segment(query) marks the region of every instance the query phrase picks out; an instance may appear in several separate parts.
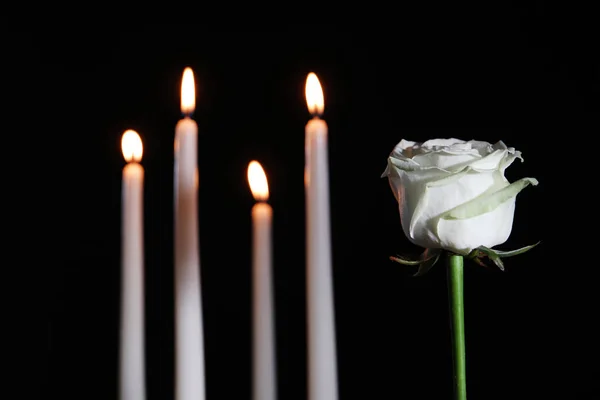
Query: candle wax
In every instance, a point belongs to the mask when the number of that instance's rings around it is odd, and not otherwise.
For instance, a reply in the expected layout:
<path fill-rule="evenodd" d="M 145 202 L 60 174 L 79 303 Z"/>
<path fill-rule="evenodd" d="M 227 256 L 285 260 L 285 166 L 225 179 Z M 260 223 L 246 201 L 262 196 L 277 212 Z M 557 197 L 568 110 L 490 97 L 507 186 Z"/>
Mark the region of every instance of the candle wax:
<path fill-rule="evenodd" d="M 119 399 L 124 400 L 144 400 L 146 396 L 145 389 L 144 324 L 144 272 L 143 219 L 143 189 L 144 169 L 140 164 L 132 162 L 127 164 L 123 170 L 122 185 L 122 269 L 121 296 L 121 326 Z"/>
<path fill-rule="evenodd" d="M 253 235 L 253 396 L 253 400 L 274 400 L 276 396 L 276 375 L 275 360 L 274 327 L 273 317 L 274 313 L 272 294 L 272 207 L 266 203 L 258 202 L 252 209 Z"/>
<path fill-rule="evenodd" d="M 338 396 L 337 384 L 335 328 L 335 320 L 333 298 L 330 221 L 327 125 L 322 119 L 315 117 L 306 124 L 306 159 L 307 164 L 305 172 L 306 192 L 307 236 L 307 288 L 308 340 L 308 364 L 309 400 L 337 400 Z"/>
<path fill-rule="evenodd" d="M 175 150 L 175 263 L 175 359 L 176 382 L 175 386 L 176 400 L 203 400 L 205 396 L 205 376 L 202 311 L 202 303 L 200 287 L 200 270 L 198 224 L 198 208 L 197 123 L 187 116 L 176 125 Z"/>

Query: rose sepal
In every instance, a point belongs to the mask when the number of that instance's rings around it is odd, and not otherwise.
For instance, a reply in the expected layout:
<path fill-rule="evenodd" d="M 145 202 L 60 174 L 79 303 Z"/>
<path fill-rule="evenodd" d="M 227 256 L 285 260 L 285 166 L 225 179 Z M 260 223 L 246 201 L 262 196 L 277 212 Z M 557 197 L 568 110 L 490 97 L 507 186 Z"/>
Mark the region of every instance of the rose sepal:
<path fill-rule="evenodd" d="M 482 266 L 487 267 L 489 266 L 482 260 L 487 257 L 503 272 L 505 269 L 502 258 L 510 257 L 525 253 L 542 242 L 538 242 L 515 250 L 505 251 L 488 248 L 484 246 L 479 246 L 464 257 L 471 260 Z M 446 250 L 440 249 L 427 249 L 416 258 L 398 255 L 388 257 L 393 261 L 408 266 L 418 266 L 418 270 L 413 276 L 415 277 L 424 275 L 436 264 L 440 256 Z M 451 251 L 447 253 L 453 254 Z"/>
<path fill-rule="evenodd" d="M 503 271 L 505 270 L 502 258 L 510 257 L 525 253 L 526 252 L 537 246 L 541 242 L 537 242 L 537 243 L 523 247 L 519 249 L 508 251 L 504 251 L 488 248 L 484 246 L 480 246 L 469 253 L 466 257 L 475 261 L 480 265 L 486 266 L 482 259 L 482 258 L 486 257 L 493 261 L 498 268 Z"/>
<path fill-rule="evenodd" d="M 427 249 L 415 259 L 412 259 L 408 257 L 399 255 L 395 257 L 391 255 L 390 260 L 391 260 L 407 266 L 418 266 L 418 271 L 412 276 L 421 276 L 428 272 L 437 262 L 442 252 L 442 249 Z"/>

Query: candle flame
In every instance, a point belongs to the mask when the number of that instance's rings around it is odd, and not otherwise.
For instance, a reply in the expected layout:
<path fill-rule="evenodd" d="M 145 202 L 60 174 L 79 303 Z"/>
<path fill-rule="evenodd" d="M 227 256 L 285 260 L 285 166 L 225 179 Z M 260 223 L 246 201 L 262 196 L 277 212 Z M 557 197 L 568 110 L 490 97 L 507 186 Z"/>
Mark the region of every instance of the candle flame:
<path fill-rule="evenodd" d="M 305 89 L 305 93 L 308 109 L 310 113 L 314 116 L 318 116 L 322 114 L 324 110 L 324 97 L 322 88 L 318 78 L 315 73 L 310 72 L 307 77 Z"/>
<path fill-rule="evenodd" d="M 123 133 L 121 143 L 122 152 L 124 159 L 128 162 L 140 162 L 142 158 L 143 152 L 143 145 L 141 139 L 139 135 L 136 131 L 132 130 L 128 130 Z"/>
<path fill-rule="evenodd" d="M 183 114 L 188 115 L 192 114 L 195 109 L 195 84 L 193 70 L 189 67 L 185 67 L 183 74 L 181 88 L 181 110 Z"/>
<path fill-rule="evenodd" d="M 264 201 L 268 200 L 269 195 L 269 191 L 267 178 L 263 168 L 259 162 L 255 161 L 250 161 L 247 172 L 248 179 L 251 191 L 253 196 L 256 201 Z"/>

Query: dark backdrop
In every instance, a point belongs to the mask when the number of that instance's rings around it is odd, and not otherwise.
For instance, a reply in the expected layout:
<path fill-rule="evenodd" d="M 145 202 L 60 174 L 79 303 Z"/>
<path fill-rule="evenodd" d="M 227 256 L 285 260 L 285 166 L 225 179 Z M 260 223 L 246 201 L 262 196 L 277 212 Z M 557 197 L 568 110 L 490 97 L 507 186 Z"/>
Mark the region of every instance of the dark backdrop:
<path fill-rule="evenodd" d="M 438 15 L 404 15 L 394 23 L 341 26 L 329 23 L 234 31 L 159 24 L 127 29 L 127 24 L 72 30 L 56 25 L 50 30 L 6 32 L 13 70 L 5 78 L 15 110 L 12 117 L 28 128 L 36 145 L 34 200 L 36 241 L 44 245 L 26 250 L 35 258 L 36 294 L 29 309 L 35 342 L 31 356 L 39 378 L 20 389 L 31 391 L 22 398 L 116 399 L 120 269 L 121 134 L 130 127 L 141 134 L 144 144 L 148 399 L 172 399 L 173 378 L 172 179 L 174 126 L 179 118 L 179 92 L 182 69 L 190 65 L 196 74 L 200 183 L 200 236 L 208 399 L 250 399 L 250 242 L 250 209 L 254 203 L 246 179 L 247 163 L 259 159 L 268 174 L 274 217 L 274 261 L 279 395 L 283 399 L 306 399 L 304 194 L 303 190 L 304 126 L 309 118 L 304 97 L 306 73 L 316 71 L 324 88 L 329 132 L 332 228 L 340 399 L 450 399 L 452 374 L 445 270 L 441 263 L 423 278 L 411 278 L 411 270 L 388 261 L 390 255 L 419 251 L 402 234 L 396 203 L 386 180 L 380 178 L 390 151 L 401 138 L 420 141 L 438 137 L 502 141 L 522 151 L 526 163 L 517 162 L 506 172 L 510 180 L 532 175 L 541 182 L 519 194 L 512 237 L 500 248 L 512 249 L 543 240 L 532 252 L 506 261 L 506 272 L 468 265 L 464 271 L 469 395 L 471 399 L 538 398 L 565 392 L 572 398 L 591 398 L 594 377 L 587 364 L 592 355 L 592 285 L 583 270 L 596 262 L 570 255 L 593 242 L 593 233 L 582 238 L 569 222 L 584 224 L 589 217 L 572 197 L 587 199 L 583 184 L 591 172 L 584 155 L 598 133 L 598 66 L 595 47 L 586 47 L 593 29 L 574 12 L 539 2 L 474 11 L 449 10 Z"/>

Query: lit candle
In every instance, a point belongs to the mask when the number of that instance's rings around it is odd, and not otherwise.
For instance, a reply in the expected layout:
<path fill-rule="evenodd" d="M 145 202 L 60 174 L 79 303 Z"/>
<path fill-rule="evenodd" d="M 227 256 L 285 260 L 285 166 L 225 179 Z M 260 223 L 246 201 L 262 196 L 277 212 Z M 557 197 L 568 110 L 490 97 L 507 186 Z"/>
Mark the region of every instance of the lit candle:
<path fill-rule="evenodd" d="M 177 123 L 175 135 L 175 174 L 174 179 L 175 185 L 174 218 L 175 260 L 175 400 L 205 400 L 205 375 L 203 325 L 200 279 L 200 267 L 198 225 L 198 208 L 197 197 L 198 187 L 197 142 L 198 131 L 197 124 L 190 117 L 195 108 L 195 88 L 193 72 L 190 68 L 186 68 L 183 74 L 181 90 L 181 111 L 186 116 Z"/>
<path fill-rule="evenodd" d="M 122 254 L 121 315 L 119 399 L 124 400 L 143 400 L 146 396 L 145 390 L 144 323 L 144 252 L 143 229 L 143 192 L 144 168 L 138 163 L 142 160 L 143 147 L 140 137 L 136 131 L 128 130 L 123 134 L 121 142 L 122 152 L 127 164 L 123 169 L 122 182 Z"/>
<path fill-rule="evenodd" d="M 271 273 L 272 265 L 272 208 L 267 202 L 269 195 L 268 183 L 264 170 L 258 162 L 253 161 L 249 164 L 247 173 L 249 183 L 253 196 L 257 202 L 252 209 L 253 243 L 253 347 L 253 400 L 274 400 L 276 396 L 276 379 L 273 310 L 272 299 L 272 277 Z"/>
<path fill-rule="evenodd" d="M 306 153 L 305 175 L 307 228 L 307 270 L 308 358 L 308 399 L 313 400 L 338 400 L 335 326 L 332 275 L 329 192 L 327 125 L 320 117 L 324 110 L 324 95 L 318 79 L 314 72 L 307 76 L 305 91 L 308 108 L 313 117 L 305 127 Z"/>

